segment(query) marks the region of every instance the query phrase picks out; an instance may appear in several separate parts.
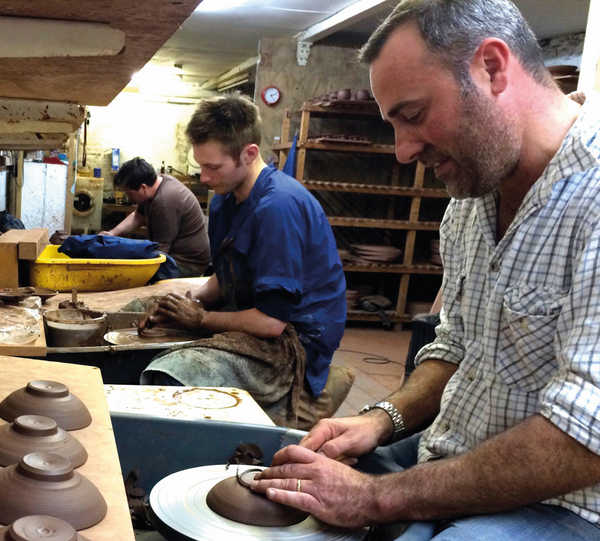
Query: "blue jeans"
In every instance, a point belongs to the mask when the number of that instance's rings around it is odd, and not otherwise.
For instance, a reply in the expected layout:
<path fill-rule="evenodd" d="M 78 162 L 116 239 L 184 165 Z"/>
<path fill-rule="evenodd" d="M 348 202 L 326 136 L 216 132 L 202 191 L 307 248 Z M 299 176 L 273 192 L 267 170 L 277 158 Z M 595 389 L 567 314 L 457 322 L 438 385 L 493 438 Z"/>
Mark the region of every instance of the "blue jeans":
<path fill-rule="evenodd" d="M 384 541 L 523 541 L 589 541 L 600 540 L 600 528 L 590 523 L 576 514 L 562 507 L 540 504 L 533 504 L 496 514 L 468 517 L 449 521 L 427 522 L 417 522 L 409 524 L 404 531 L 403 525 L 390 525 L 374 529 L 372 539 Z M 420 433 L 389 446 L 379 448 L 368 456 L 360 460 L 357 467 L 364 471 L 377 474 L 401 471 L 409 468 L 417 463 L 417 452 Z"/>

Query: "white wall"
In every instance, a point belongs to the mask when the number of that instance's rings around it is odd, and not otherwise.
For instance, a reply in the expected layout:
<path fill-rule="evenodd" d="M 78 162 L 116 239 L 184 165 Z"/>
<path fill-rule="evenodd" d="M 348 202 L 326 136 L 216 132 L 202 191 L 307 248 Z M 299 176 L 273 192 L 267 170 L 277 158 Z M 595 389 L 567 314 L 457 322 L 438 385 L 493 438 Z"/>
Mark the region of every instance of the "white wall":
<path fill-rule="evenodd" d="M 120 148 L 121 164 L 137 156 L 144 158 L 159 170 L 162 161 L 183 173 L 187 173 L 187 154 L 189 146 L 185 136 L 185 128 L 196 106 L 127 99 L 123 94 L 106 107 L 88 107 L 91 115 L 88 131 L 87 156 L 87 168 L 101 167 L 105 183 L 105 194 L 112 192 L 112 181 L 113 177 L 110 173 L 112 148 Z M 81 168 L 83 136 L 80 136 L 80 145 L 79 162 Z"/>
<path fill-rule="evenodd" d="M 0 171 L 0 211 L 3 211 L 7 209 L 7 185 L 8 173 L 5 171 Z"/>

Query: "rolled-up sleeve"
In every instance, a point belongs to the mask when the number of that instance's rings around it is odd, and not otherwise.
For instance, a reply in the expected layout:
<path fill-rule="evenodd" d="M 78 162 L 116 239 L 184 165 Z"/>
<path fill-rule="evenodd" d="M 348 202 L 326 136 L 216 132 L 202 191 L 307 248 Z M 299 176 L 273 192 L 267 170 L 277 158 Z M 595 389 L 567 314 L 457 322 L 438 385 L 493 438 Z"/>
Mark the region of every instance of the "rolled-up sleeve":
<path fill-rule="evenodd" d="M 595 453 L 600 455 L 600 228 L 597 224 L 589 235 L 578 261 L 574 261 L 573 281 L 570 293 L 566 298 L 559 317 L 555 344 L 560 368 L 555 376 L 542 391 L 539 397 L 541 414 L 563 431 Z"/>

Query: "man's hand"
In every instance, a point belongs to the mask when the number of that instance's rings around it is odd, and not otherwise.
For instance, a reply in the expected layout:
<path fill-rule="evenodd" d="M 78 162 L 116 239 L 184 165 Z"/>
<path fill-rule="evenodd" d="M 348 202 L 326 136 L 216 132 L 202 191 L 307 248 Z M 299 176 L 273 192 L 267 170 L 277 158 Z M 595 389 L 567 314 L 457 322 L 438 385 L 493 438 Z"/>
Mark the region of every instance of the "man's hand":
<path fill-rule="evenodd" d="M 174 293 L 169 294 L 161 299 L 156 308 L 155 314 L 150 315 L 149 320 L 151 323 L 156 324 L 160 321 L 167 321 L 176 323 L 179 326 L 192 330 L 196 330 L 202 328 L 202 321 L 207 313 L 203 305 L 199 300 L 193 299 L 189 291 L 185 297 Z"/>
<path fill-rule="evenodd" d="M 102 236 L 114 236 L 114 234 L 110 231 L 100 231 L 102 232 L 97 233 Z"/>
<path fill-rule="evenodd" d="M 299 445 L 303 447 L 332 459 L 338 459 L 343 455 L 347 457 L 358 457 L 373 450 L 390 436 L 393 430 L 393 426 L 389 416 L 384 410 L 373 410 L 364 415 L 353 417 L 321 420 L 302 440 Z M 284 464 L 287 455 L 284 448 L 273 457 L 273 466 Z M 355 460 L 344 460 L 348 464 L 355 463 Z"/>
<path fill-rule="evenodd" d="M 269 499 L 310 513 L 319 519 L 329 524 L 350 528 L 362 527 L 379 521 L 376 516 L 372 516 L 378 481 L 376 477 L 358 472 L 343 464 L 298 446 L 288 446 L 279 452 L 281 465 L 266 469 L 251 482 L 251 489 L 265 494 Z"/>

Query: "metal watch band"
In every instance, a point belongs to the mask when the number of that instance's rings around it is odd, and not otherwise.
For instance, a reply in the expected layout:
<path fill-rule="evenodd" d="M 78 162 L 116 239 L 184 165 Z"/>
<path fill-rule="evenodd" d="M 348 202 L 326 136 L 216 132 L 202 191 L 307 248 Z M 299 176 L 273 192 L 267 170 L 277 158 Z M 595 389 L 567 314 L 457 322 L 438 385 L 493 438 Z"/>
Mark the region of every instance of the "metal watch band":
<path fill-rule="evenodd" d="M 401 436 L 405 429 L 404 423 L 401 415 L 397 408 L 389 402 L 385 401 L 381 401 L 371 405 L 366 405 L 360 410 L 359 415 L 361 415 L 376 408 L 386 411 L 392 420 L 393 426 L 393 432 L 389 439 L 383 444 L 384 446 L 389 445 L 401 439 Z"/>

